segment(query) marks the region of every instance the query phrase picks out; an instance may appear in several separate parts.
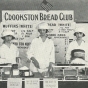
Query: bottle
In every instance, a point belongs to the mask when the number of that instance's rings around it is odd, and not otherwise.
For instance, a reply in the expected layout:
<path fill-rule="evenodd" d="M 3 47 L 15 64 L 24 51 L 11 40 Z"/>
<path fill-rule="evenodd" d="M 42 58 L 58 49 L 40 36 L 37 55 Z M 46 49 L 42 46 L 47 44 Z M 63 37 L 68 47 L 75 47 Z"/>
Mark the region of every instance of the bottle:
<path fill-rule="evenodd" d="M 30 61 L 29 70 L 29 75 L 32 76 L 33 74 L 32 70 L 33 72 L 32 68 L 32 64 L 31 66 L 32 63 L 33 65 L 32 60 Z"/>
<path fill-rule="evenodd" d="M 16 57 L 16 64 L 18 64 L 18 68 L 20 68 L 22 66 L 22 62 L 21 57 Z"/>
<path fill-rule="evenodd" d="M 18 64 L 13 64 L 12 69 L 12 75 L 14 76 L 18 76 L 19 75 Z"/>
<path fill-rule="evenodd" d="M 16 57 L 16 63 L 19 64 L 21 60 L 21 57 Z"/>

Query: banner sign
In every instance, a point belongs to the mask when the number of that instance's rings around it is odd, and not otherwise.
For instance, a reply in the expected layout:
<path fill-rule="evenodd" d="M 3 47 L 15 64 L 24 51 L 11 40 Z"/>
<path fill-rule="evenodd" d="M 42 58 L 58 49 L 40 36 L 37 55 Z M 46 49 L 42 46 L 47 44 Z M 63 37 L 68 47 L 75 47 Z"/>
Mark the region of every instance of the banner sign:
<path fill-rule="evenodd" d="M 28 22 L 33 21 L 37 21 L 35 22 L 40 21 L 58 21 L 65 22 L 69 21 L 70 22 L 74 21 L 74 12 L 72 11 L 48 11 L 50 12 L 42 11 L 36 11 L 38 10 L 32 11 L 10 11 L 6 10 L 8 11 L 2 11 L 2 21 L 5 22 L 10 22 L 14 21 L 17 22 L 15 21 L 19 22 L 22 21 L 20 22 L 24 21 L 23 22 L 27 21 L 25 22 L 30 21 Z"/>

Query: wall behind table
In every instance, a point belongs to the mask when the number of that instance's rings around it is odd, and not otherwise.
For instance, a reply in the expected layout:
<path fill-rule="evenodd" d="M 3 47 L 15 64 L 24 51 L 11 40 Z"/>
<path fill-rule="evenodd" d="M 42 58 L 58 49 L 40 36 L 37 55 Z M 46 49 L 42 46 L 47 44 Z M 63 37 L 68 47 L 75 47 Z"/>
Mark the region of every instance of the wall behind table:
<path fill-rule="evenodd" d="M 58 29 L 54 29 L 56 30 L 53 30 L 47 34 L 49 38 L 50 38 L 54 41 L 55 51 L 55 56 L 56 62 L 59 62 L 64 63 L 65 61 L 65 56 L 66 52 L 69 42 L 69 40 L 71 38 L 72 39 L 71 42 L 73 39 L 73 31 L 71 31 L 68 33 L 58 32 Z M 27 55 L 26 54 L 27 50 L 30 45 L 32 40 L 36 37 L 37 37 L 39 33 L 38 33 L 36 29 L 36 32 L 34 28 L 33 34 L 28 38 L 27 37 L 25 41 L 23 40 L 14 40 L 13 42 L 14 44 L 18 44 L 18 46 L 20 53 L 21 58 L 25 61 L 27 60 Z M 28 45 L 25 45 L 25 43 L 28 43 Z M 57 26 L 56 28 L 58 28 Z M 69 35 L 70 37 L 69 39 Z M 19 32 L 18 33 L 19 35 Z"/>
<path fill-rule="evenodd" d="M 20 55 L 24 60 L 28 58 L 27 57 L 26 52 L 31 43 L 31 42 L 35 37 L 39 36 L 39 34 L 36 28 L 36 26 L 40 23 L 45 21 L 46 22 L 47 22 L 50 29 L 49 28 L 50 32 L 46 35 L 48 35 L 48 37 L 52 38 L 53 42 L 54 40 L 55 50 L 55 56 L 56 62 L 59 62 L 64 63 L 65 61 L 65 57 L 68 45 L 70 44 L 68 43 L 72 41 L 74 37 L 73 36 L 73 31 L 74 33 L 73 29 L 75 29 L 74 14 L 74 12 L 72 11 L 52 11 L 48 12 L 44 11 L 38 11 L 34 10 L 36 11 L 2 11 L 2 20 L 1 27 L 2 25 L 2 30 L 12 30 L 15 34 L 16 38 L 17 39 L 13 41 L 14 44 L 18 46 L 20 53 Z M 23 20 L 23 18 L 16 18 L 19 20 L 13 20 L 11 17 L 9 20 L 9 16 L 14 16 L 12 17 L 17 16 L 17 17 L 21 14 L 24 18 L 24 14 L 27 14 L 25 15 L 29 16 L 28 20 Z M 68 20 L 65 18 L 67 14 L 68 18 Z M 37 15 L 37 19 L 36 17 Z"/>
<path fill-rule="evenodd" d="M 51 0 L 46 0 L 49 2 L 53 5 L 52 11 L 53 9 L 53 11 L 56 10 L 74 10 L 74 15 L 75 19 L 74 20 L 78 22 L 86 22 L 87 21 L 88 23 L 88 16 L 87 18 L 88 10 L 87 12 L 88 6 L 87 8 L 88 4 L 88 0 L 80 0 L 82 1 L 78 0 L 65 0 L 67 1 L 63 0 L 53 0 L 55 1 Z M 40 2 L 41 4 L 42 0 L 36 0 L 38 1 L 34 0 L 0 0 L 0 21 L 2 21 L 2 14 L 1 16 L 2 10 L 43 10 L 40 6 Z M 64 41 L 66 40 L 59 38 L 59 42 L 62 42 L 61 45 L 62 43 L 64 47 Z M 57 46 L 56 52 L 58 53 L 58 48 L 59 50 L 61 49 Z M 23 57 L 23 53 L 22 50 L 20 50 L 21 54 L 22 58 Z M 0 46 L 2 42 L 2 39 L 0 39 Z M 56 58 L 58 58 L 58 54 L 56 54 Z M 71 36 L 74 34 L 70 33 Z M 56 37 L 55 41 L 57 39 L 58 40 Z M 85 38 L 86 40 L 88 39 L 86 38 Z M 64 49 L 63 46 L 62 49 Z M 62 61 L 62 59 L 59 60 Z M 71 37 L 70 39 L 72 39 Z M 62 50 L 61 52 L 63 52 Z M 61 58 L 60 56 L 59 58 Z M 64 58 L 64 55 L 63 56 Z"/>

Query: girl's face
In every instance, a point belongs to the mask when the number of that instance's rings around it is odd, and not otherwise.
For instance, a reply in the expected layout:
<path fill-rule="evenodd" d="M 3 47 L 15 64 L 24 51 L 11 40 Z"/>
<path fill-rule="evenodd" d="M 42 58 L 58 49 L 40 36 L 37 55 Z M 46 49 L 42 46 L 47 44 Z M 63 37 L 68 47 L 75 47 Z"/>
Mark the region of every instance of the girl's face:
<path fill-rule="evenodd" d="M 76 32 L 76 38 L 78 39 L 82 39 L 83 35 L 83 33 L 81 32 Z"/>
<path fill-rule="evenodd" d="M 40 35 L 46 35 L 46 31 L 48 30 L 45 29 L 40 29 L 39 31 Z"/>
<path fill-rule="evenodd" d="M 10 35 L 6 36 L 5 37 L 5 41 L 7 41 L 7 42 L 12 40 L 12 36 Z"/>

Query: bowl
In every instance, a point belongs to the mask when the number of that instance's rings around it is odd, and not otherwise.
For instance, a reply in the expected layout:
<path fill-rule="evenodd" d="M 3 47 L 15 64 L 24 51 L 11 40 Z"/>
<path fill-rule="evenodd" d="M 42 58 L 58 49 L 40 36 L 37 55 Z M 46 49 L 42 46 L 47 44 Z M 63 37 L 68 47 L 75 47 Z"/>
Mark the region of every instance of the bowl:
<path fill-rule="evenodd" d="M 33 77 L 35 75 L 29 70 L 19 70 L 19 75 L 22 77 Z"/>

